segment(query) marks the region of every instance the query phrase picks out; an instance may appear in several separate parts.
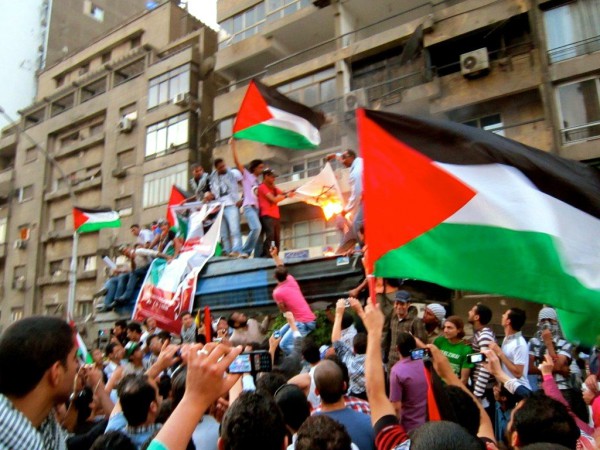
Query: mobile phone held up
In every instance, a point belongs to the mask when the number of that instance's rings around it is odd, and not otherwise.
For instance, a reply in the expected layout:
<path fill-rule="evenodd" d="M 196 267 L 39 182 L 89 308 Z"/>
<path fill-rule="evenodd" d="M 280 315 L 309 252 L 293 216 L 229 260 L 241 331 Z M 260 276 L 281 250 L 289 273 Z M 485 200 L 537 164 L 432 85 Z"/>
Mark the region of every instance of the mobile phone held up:
<path fill-rule="evenodd" d="M 467 362 L 471 364 L 475 364 L 480 363 L 486 361 L 486 357 L 484 354 L 480 353 L 475 353 L 467 355 Z"/>
<path fill-rule="evenodd" d="M 230 365 L 228 371 L 233 374 L 246 373 L 270 372 L 272 368 L 271 356 L 267 351 L 261 350 L 259 351 L 246 352 L 239 355 Z"/>
<path fill-rule="evenodd" d="M 424 348 L 420 349 L 416 349 L 411 351 L 411 360 L 421 360 L 425 359 L 426 360 L 431 358 L 431 354 L 429 350 L 430 349 Z"/>

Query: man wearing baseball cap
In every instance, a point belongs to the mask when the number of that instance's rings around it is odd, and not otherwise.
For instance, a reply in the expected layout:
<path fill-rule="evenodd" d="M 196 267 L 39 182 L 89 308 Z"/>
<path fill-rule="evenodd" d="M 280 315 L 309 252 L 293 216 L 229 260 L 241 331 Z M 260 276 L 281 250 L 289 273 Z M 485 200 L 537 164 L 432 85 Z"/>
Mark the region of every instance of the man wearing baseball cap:
<path fill-rule="evenodd" d="M 394 299 L 394 311 L 395 317 L 392 318 L 391 323 L 390 343 L 384 347 L 388 349 L 388 368 L 390 369 L 399 359 L 399 353 L 397 347 L 399 334 L 403 332 L 411 334 L 423 342 L 427 344 L 427 333 L 423 322 L 420 318 L 409 315 L 408 311 L 411 304 L 411 293 L 405 290 L 398 290 Z"/>

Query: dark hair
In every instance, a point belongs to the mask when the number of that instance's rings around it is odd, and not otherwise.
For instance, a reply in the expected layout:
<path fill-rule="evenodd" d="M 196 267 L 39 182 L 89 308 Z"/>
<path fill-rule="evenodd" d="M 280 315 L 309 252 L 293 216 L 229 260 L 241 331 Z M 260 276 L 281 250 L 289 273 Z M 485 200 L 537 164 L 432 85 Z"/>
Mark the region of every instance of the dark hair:
<path fill-rule="evenodd" d="M 136 332 L 140 334 L 142 334 L 142 330 L 141 326 L 139 322 L 131 321 L 126 325 L 127 330 Z"/>
<path fill-rule="evenodd" d="M 227 323 L 229 327 L 234 328 L 235 328 L 236 321 L 235 320 L 234 321 L 232 317 L 235 313 L 236 312 L 232 312 L 228 315 L 227 319 Z"/>
<path fill-rule="evenodd" d="M 132 224 L 130 227 L 130 229 L 134 228 L 138 227 L 136 228 L 140 228 L 140 225 L 136 223 Z"/>
<path fill-rule="evenodd" d="M 194 170 L 195 168 L 202 167 L 202 166 L 199 162 L 191 164 L 190 168 L 192 169 L 190 170 Z"/>
<path fill-rule="evenodd" d="M 403 281 L 402 279 L 394 278 L 385 278 L 383 279 L 384 285 L 395 288 L 400 288 L 401 284 L 402 286 Z"/>
<path fill-rule="evenodd" d="M 346 329 L 353 325 L 354 323 L 354 319 L 352 315 L 348 312 L 344 312 L 341 325 L 342 329 Z"/>
<path fill-rule="evenodd" d="M 316 415 L 308 418 L 298 431 L 295 450 L 351 450 L 351 439 L 344 425 L 325 415 Z"/>
<path fill-rule="evenodd" d="M 118 343 L 111 342 L 107 344 L 105 348 L 105 356 L 108 357 L 111 355 L 114 350 L 114 348 L 121 345 L 122 344 Z"/>
<path fill-rule="evenodd" d="M 416 341 L 414 337 L 409 333 L 404 332 L 400 332 L 397 337 L 397 348 L 400 354 L 405 358 L 410 356 L 412 351 L 416 348 Z"/>
<path fill-rule="evenodd" d="M 18 321 L 7 328 L 0 339 L 0 393 L 20 398 L 32 391 L 39 383 L 48 369 L 52 367 L 56 362 L 60 362 L 63 366 L 67 366 L 67 358 L 74 346 L 74 337 L 73 330 L 64 320 L 52 317 L 40 316 L 33 316 Z"/>
<path fill-rule="evenodd" d="M 281 450 L 286 432 L 283 417 L 273 398 L 256 392 L 244 391 L 228 409 L 222 421 L 220 435 L 226 450 L 255 450 L 259 442 L 261 450 Z"/>
<path fill-rule="evenodd" d="M 137 446 L 133 443 L 129 437 L 123 433 L 118 431 L 109 431 L 104 434 L 100 435 L 94 442 L 90 449 L 91 450 L 137 450 Z"/>
<path fill-rule="evenodd" d="M 76 434 L 80 434 L 84 429 L 88 418 L 89 418 L 92 411 L 89 406 L 92 401 L 94 397 L 94 393 L 92 389 L 86 386 L 77 394 L 70 404 L 76 409 L 77 413 L 75 432 Z"/>
<path fill-rule="evenodd" d="M 328 360 L 323 360 L 316 368 L 314 372 L 314 378 L 316 387 L 323 403 L 330 404 L 337 402 L 346 392 L 342 371 L 336 363 Z"/>
<path fill-rule="evenodd" d="M 510 308 L 508 315 L 508 319 L 510 320 L 512 329 L 519 332 L 525 323 L 526 319 L 526 315 L 525 311 L 519 308 Z"/>
<path fill-rule="evenodd" d="M 464 327 L 464 322 L 459 316 L 453 315 L 446 318 L 444 322 L 450 322 L 457 328 L 458 332 L 457 336 L 460 340 L 461 339 L 465 336 Z"/>
<path fill-rule="evenodd" d="M 192 316 L 192 313 L 188 311 L 184 311 L 181 313 L 180 314 L 179 318 L 182 319 L 186 316 L 188 315 Z"/>
<path fill-rule="evenodd" d="M 411 434 L 411 441 L 410 450 L 485 450 L 485 444 L 478 438 L 468 433 L 466 429 L 456 423 L 448 421 L 434 421 L 427 422 L 415 429 Z"/>
<path fill-rule="evenodd" d="M 346 153 L 351 157 L 356 158 L 356 152 L 354 150 L 350 149 L 346 149 L 345 152 Z"/>
<path fill-rule="evenodd" d="M 362 355 L 366 353 L 367 345 L 367 335 L 368 334 L 360 332 L 362 333 L 357 333 L 353 339 L 353 345 L 354 353 L 358 355 Z"/>
<path fill-rule="evenodd" d="M 524 446 L 525 447 L 520 447 L 521 450 L 570 450 L 569 448 L 555 443 L 542 442 L 540 443 L 536 443 Z"/>
<path fill-rule="evenodd" d="M 128 328 L 127 327 L 127 321 L 123 319 L 116 321 L 114 327 L 118 326 L 124 329 Z"/>
<path fill-rule="evenodd" d="M 253 173 L 257 167 L 264 163 L 263 160 L 257 159 L 253 159 L 249 164 L 248 168 L 249 172 Z"/>
<path fill-rule="evenodd" d="M 274 397 L 277 405 L 282 412 L 285 424 L 295 432 L 299 429 L 304 422 L 310 415 L 310 406 L 306 396 L 302 390 L 298 386 L 291 384 L 283 384 L 277 391 Z"/>
<path fill-rule="evenodd" d="M 476 305 L 476 313 L 479 317 L 479 321 L 482 325 L 486 325 L 491 321 L 492 317 L 492 310 L 487 306 L 483 304 L 480 303 Z"/>
<path fill-rule="evenodd" d="M 144 318 L 143 323 L 143 325 L 147 326 L 147 323 L 149 319 L 154 319 L 155 321 L 157 320 L 153 317 L 151 316 L 147 316 L 149 317 Z"/>
<path fill-rule="evenodd" d="M 161 341 L 162 342 L 164 342 L 166 340 L 171 340 L 171 335 L 168 331 L 164 330 L 161 330 L 157 335 Z"/>
<path fill-rule="evenodd" d="M 152 340 L 155 339 L 159 339 L 159 335 L 157 334 L 151 334 L 146 338 L 146 342 L 145 343 L 147 347 L 149 347 Z"/>
<path fill-rule="evenodd" d="M 522 402 L 520 406 L 515 409 L 513 415 L 511 432 L 517 432 L 521 446 L 541 442 L 555 443 L 571 448 L 575 448 L 580 432 L 574 420 L 570 415 L 566 407 L 559 402 L 547 396 L 543 392 L 537 391 Z"/>
<path fill-rule="evenodd" d="M 171 390 L 172 408 L 175 409 L 181 401 L 185 392 L 185 388 L 187 371 L 187 367 L 184 367 L 176 373 L 172 380 Z"/>
<path fill-rule="evenodd" d="M 304 338 L 302 342 L 301 353 L 304 359 L 310 364 L 314 364 L 320 361 L 320 353 L 318 344 L 314 340 L 310 338 Z"/>
<path fill-rule="evenodd" d="M 274 272 L 275 277 L 279 282 L 283 282 L 287 279 L 288 273 L 287 268 L 284 267 L 286 266 L 277 266 Z"/>
<path fill-rule="evenodd" d="M 441 417 L 445 420 L 454 421 L 465 428 L 468 432 L 474 436 L 477 436 L 480 423 L 480 411 L 478 407 L 471 396 L 457 386 L 448 385 L 446 388 L 446 395 L 451 406 L 454 412 L 454 418 Z"/>
<path fill-rule="evenodd" d="M 155 389 L 149 382 L 145 375 L 139 375 L 131 374 L 123 378 L 118 387 L 118 394 L 124 417 L 127 421 L 128 425 L 134 427 L 139 426 L 144 423 L 147 419 L 149 409 L 152 402 L 156 401 L 157 394 Z"/>
<path fill-rule="evenodd" d="M 287 383 L 287 380 L 283 373 L 276 371 L 266 372 L 260 374 L 256 381 L 256 390 L 267 393 L 273 396 L 279 388 Z"/>
<path fill-rule="evenodd" d="M 214 166 L 215 168 L 221 163 L 224 161 L 222 158 L 218 158 L 214 160 Z"/>

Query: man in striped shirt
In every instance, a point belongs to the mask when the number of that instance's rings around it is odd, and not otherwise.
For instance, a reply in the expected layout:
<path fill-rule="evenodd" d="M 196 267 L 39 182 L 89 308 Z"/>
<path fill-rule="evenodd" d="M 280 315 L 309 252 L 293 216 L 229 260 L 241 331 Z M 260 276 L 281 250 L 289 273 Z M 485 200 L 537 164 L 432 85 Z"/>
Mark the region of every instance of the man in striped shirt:
<path fill-rule="evenodd" d="M 489 349 L 490 343 L 496 343 L 496 338 L 494 332 L 488 325 L 492 317 L 492 312 L 490 308 L 485 305 L 480 303 L 473 306 L 468 313 L 468 320 L 473 326 L 474 333 L 471 345 L 475 353 L 480 353 L 482 349 Z M 473 393 L 482 403 L 484 408 L 488 408 L 493 401 L 493 384 L 490 379 L 491 375 L 484 367 L 482 363 L 476 365 L 473 374 Z"/>
<path fill-rule="evenodd" d="M 74 337 L 72 328 L 63 320 L 53 317 L 33 316 L 18 321 L 6 329 L 0 341 L 0 449 L 59 450 L 66 449 L 66 434 L 55 419 L 54 410 L 56 405 L 66 402 L 72 392 L 75 378 L 79 368 Z"/>

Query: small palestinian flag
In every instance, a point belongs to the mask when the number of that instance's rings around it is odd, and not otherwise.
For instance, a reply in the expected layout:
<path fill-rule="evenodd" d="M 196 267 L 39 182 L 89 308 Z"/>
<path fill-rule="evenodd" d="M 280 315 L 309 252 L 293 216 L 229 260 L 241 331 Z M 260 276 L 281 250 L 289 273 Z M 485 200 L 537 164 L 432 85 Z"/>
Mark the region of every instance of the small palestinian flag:
<path fill-rule="evenodd" d="M 167 221 L 171 227 L 176 226 L 178 223 L 177 214 L 171 210 L 171 207 L 180 205 L 183 201 L 192 196 L 184 190 L 173 184 L 172 187 L 167 209 Z"/>
<path fill-rule="evenodd" d="M 316 149 L 320 143 L 320 137 L 319 130 L 326 120 L 324 114 L 292 100 L 283 95 L 274 88 L 267 86 L 256 80 L 251 80 L 236 119 L 233 130 L 233 137 L 239 139 L 245 139 L 292 149 Z"/>
<path fill-rule="evenodd" d="M 600 332 L 600 322 L 592 318 L 600 317 L 600 173 L 597 169 L 538 150 L 485 131 L 455 123 L 420 119 L 361 109 L 358 113 L 359 142 L 364 160 L 364 198 L 366 239 L 376 276 L 413 278 L 436 283 L 451 288 L 498 294 L 551 305 L 557 308 L 562 327 L 568 339 L 594 345 Z"/>
<path fill-rule="evenodd" d="M 79 233 L 81 233 L 97 231 L 104 228 L 113 228 L 120 227 L 121 223 L 119 213 L 108 208 L 100 208 L 92 209 L 88 208 L 74 207 L 73 211 L 74 229 Z"/>

